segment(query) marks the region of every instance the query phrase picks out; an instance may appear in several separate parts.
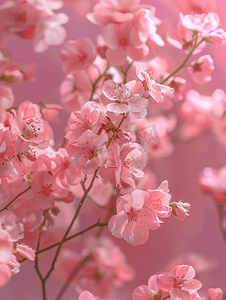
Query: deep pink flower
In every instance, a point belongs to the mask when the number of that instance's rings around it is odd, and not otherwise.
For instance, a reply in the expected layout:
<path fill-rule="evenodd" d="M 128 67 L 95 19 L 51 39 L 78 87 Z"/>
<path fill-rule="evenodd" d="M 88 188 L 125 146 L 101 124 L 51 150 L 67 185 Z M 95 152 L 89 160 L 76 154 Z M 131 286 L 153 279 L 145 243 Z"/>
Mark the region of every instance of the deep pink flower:
<path fill-rule="evenodd" d="M 94 46 L 92 42 L 89 38 L 80 38 L 75 41 L 69 41 L 65 44 L 61 50 L 61 54 L 60 57 L 62 61 L 64 64 L 63 69 L 66 74 L 72 74 L 87 68 L 88 67 L 93 63 L 96 57 L 96 51 Z"/>
<path fill-rule="evenodd" d="M 193 279 L 195 275 L 195 271 L 192 266 L 184 265 L 179 265 L 172 269 L 170 273 L 162 273 L 158 274 L 157 279 L 157 283 L 162 290 L 170 293 L 172 300 L 176 300 L 180 299 L 185 300 L 190 300 L 191 295 L 202 287 L 202 285 L 200 281 L 196 279 Z"/>

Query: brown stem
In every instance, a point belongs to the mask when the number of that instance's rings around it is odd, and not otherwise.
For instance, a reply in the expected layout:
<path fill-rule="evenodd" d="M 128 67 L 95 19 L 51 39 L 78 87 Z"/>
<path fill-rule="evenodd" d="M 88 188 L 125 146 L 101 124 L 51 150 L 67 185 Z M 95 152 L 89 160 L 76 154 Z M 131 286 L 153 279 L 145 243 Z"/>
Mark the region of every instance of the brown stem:
<path fill-rule="evenodd" d="M 171 74 L 160 82 L 160 84 L 162 84 L 166 82 L 168 80 L 173 76 L 179 72 L 182 68 L 184 68 L 189 59 L 192 55 L 193 53 L 197 48 L 204 40 L 204 37 L 197 45 L 197 35 L 196 33 L 195 42 L 195 43 L 193 47 L 185 59 L 178 68 L 174 70 Z"/>
<path fill-rule="evenodd" d="M 12 198 L 14 199 L 10 201 L 5 207 L 0 210 L 0 213 L 6 209 L 18 198 L 25 193 L 30 189 L 31 189 L 31 187 L 30 185 L 27 189 L 20 193 L 14 198 Z"/>

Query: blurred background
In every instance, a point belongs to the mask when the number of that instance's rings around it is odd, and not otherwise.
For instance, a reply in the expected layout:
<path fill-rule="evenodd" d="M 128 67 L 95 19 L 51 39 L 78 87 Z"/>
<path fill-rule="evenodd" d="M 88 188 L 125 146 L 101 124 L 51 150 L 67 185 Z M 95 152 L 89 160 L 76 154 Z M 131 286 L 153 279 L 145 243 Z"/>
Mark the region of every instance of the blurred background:
<path fill-rule="evenodd" d="M 205 272 L 198 273 L 198 278 L 204 285 L 199 295 L 204 295 L 209 287 L 221 287 L 226 294 L 226 244 L 219 228 L 217 211 L 214 201 L 208 196 L 203 194 L 199 187 L 198 181 L 201 171 L 206 167 L 219 168 L 225 165 L 226 159 L 225 150 L 218 142 L 211 133 L 186 143 L 176 142 L 175 149 L 171 156 L 157 160 L 152 167 L 152 171 L 156 174 L 159 184 L 164 180 L 168 179 L 172 201 L 181 201 L 191 203 L 190 217 L 183 222 L 178 221 L 174 217 L 165 220 L 163 225 L 156 231 L 151 231 L 149 239 L 144 245 L 134 247 L 128 244 L 123 240 L 113 239 L 126 255 L 128 263 L 133 266 L 136 271 L 136 278 L 118 290 L 115 299 L 120 300 L 129 300 L 133 291 L 138 285 L 147 284 L 149 277 L 158 272 L 166 270 L 168 264 L 182 255 L 194 253 L 203 257 L 212 267 Z M 31 41 L 14 37 L 7 42 L 6 46 L 12 53 L 16 62 L 25 63 L 37 63 L 37 69 L 35 75 L 37 82 L 26 82 L 12 86 L 17 104 L 27 100 L 37 103 L 41 101 L 45 103 L 61 103 L 60 86 L 65 77 L 59 57 L 61 46 L 50 46 L 45 52 L 39 53 L 35 52 Z M 187 0 L 163 1 L 149 1 L 142 1 L 156 7 L 156 16 L 164 21 L 164 28 L 175 29 L 179 18 L 179 11 L 189 13 L 194 10 L 198 13 L 202 11 L 208 12 L 212 9 L 220 15 L 221 22 L 220 27 L 226 30 L 226 4 L 225 0 L 191 2 Z M 41 285 L 32 262 L 23 262 L 19 275 L 13 276 L 9 283 L 0 289 L 0 299 L 34 300 L 41 299 Z M 209 54 L 214 58 L 215 69 L 212 75 L 213 80 L 204 86 L 200 86 L 194 83 L 192 87 L 202 94 L 211 95 L 215 89 L 220 88 L 226 91 L 225 85 L 226 55 L 226 45 L 208 45 L 202 54 Z M 67 40 L 74 40 L 80 37 L 89 37 L 96 45 L 96 37 L 101 32 L 101 28 L 92 24 L 87 20 L 76 13 L 74 7 L 65 5 L 61 10 L 69 16 L 69 22 L 63 26 L 67 32 Z M 61 122 L 52 125 L 57 146 L 62 142 L 67 124 L 69 113 L 61 112 Z M 54 299 L 62 283 L 52 277 L 47 283 L 47 290 L 48 300 Z M 185 56 L 181 51 L 168 45 L 166 49 L 170 55 L 175 64 L 179 65 Z M 62 299 L 67 300 L 77 299 L 77 294 L 73 288 L 69 288 Z M 109 235 L 108 228 L 104 232 Z M 48 255 L 44 259 L 48 260 Z"/>

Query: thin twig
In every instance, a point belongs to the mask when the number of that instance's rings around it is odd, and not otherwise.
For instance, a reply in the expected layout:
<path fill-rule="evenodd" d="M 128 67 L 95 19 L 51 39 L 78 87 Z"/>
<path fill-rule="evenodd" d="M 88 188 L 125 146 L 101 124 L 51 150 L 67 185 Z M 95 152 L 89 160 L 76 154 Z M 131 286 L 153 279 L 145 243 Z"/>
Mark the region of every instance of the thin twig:
<path fill-rule="evenodd" d="M 95 171 L 93 177 L 89 186 L 84 193 L 84 194 L 81 200 L 74 216 L 66 232 L 65 233 L 63 238 L 61 242 L 60 242 L 55 255 L 50 269 L 46 275 L 44 279 L 47 280 L 50 275 L 54 269 L 55 264 L 60 251 L 63 244 L 66 240 L 69 233 L 73 225 L 77 218 L 82 207 L 87 196 L 93 185 L 95 179 L 97 175 L 97 173 L 99 169 L 99 166 Z"/>
<path fill-rule="evenodd" d="M 76 267 L 73 271 L 68 279 L 60 291 L 55 300 L 60 300 L 60 299 L 63 295 L 66 290 L 76 275 L 79 271 L 84 265 L 85 263 L 91 259 L 90 255 L 87 255 L 80 263 L 80 264 L 76 266 Z"/>
<path fill-rule="evenodd" d="M 18 198 L 25 193 L 30 189 L 31 189 L 31 187 L 30 185 L 27 189 L 20 193 L 14 198 L 12 198 L 14 199 L 10 201 L 5 207 L 0 210 L 0 213 L 6 209 Z"/>
<path fill-rule="evenodd" d="M 42 231 L 44 225 L 45 225 L 46 218 L 44 218 L 43 222 L 40 228 L 36 250 L 35 261 L 35 268 L 38 275 L 41 281 L 42 285 L 42 290 L 43 300 L 46 300 L 47 299 L 46 296 L 45 281 L 39 269 L 38 264 L 38 255 L 37 255 L 39 251 L 40 246 L 41 238 L 43 231 L 43 229 Z"/>
<path fill-rule="evenodd" d="M 178 68 L 174 70 L 171 74 L 160 82 L 160 84 L 162 84 L 166 82 L 168 80 L 173 76 L 179 72 L 184 66 L 185 68 L 185 66 L 189 59 L 192 55 L 193 53 L 202 42 L 204 42 L 205 39 L 203 37 L 201 40 L 197 45 L 197 35 L 196 33 L 195 42 L 195 43 L 193 47 L 185 59 Z"/>
<path fill-rule="evenodd" d="M 93 85 L 92 91 L 89 101 L 92 101 L 92 99 L 96 89 L 96 87 L 99 81 L 106 75 L 108 70 L 109 70 L 110 66 L 111 66 L 109 62 L 108 61 L 107 66 L 103 74 L 100 75 L 96 80 Z"/>

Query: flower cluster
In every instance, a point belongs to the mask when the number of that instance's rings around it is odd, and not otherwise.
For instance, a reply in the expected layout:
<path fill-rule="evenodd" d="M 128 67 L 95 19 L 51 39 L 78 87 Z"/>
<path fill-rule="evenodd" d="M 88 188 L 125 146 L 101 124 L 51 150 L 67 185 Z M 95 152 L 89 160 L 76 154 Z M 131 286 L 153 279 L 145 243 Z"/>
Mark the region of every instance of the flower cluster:
<path fill-rule="evenodd" d="M 214 61 L 208 53 L 191 59 L 192 55 L 200 54 L 207 44 L 225 44 L 226 34 L 220 27 L 219 16 L 213 12 L 198 14 L 181 14 L 176 31 L 170 30 L 164 39 L 164 24 L 155 15 L 156 9 L 148 4 L 143 4 L 138 0 L 94 0 L 90 1 L 72 0 L 7 0 L 0 8 L 0 286 L 6 284 L 12 275 L 19 272 L 20 264 L 25 260 L 35 261 L 35 268 L 42 285 L 43 300 L 47 300 L 46 283 L 51 274 L 64 283 L 56 299 L 60 298 L 70 284 L 75 288 L 80 300 L 97 300 L 114 298 L 115 290 L 135 278 L 135 270 L 127 262 L 126 256 L 110 238 L 101 236 L 105 226 L 117 239 L 123 239 L 129 244 L 135 246 L 145 244 L 149 237 L 149 230 L 157 230 L 172 214 L 180 221 L 186 220 L 190 213 L 191 204 L 185 201 L 172 202 L 167 179 L 159 185 L 155 162 L 172 154 L 178 141 L 187 141 L 207 132 L 213 132 L 221 144 L 226 145 L 225 123 L 226 107 L 226 98 L 224 90 L 218 89 L 210 96 L 201 94 L 195 90 L 195 84 L 204 85 L 212 80 Z M 65 42 L 58 54 L 65 78 L 60 87 L 60 93 L 62 105 L 42 102 L 20 101 L 9 85 L 16 83 L 34 82 L 35 65 L 15 63 L 10 52 L 3 48 L 8 38 L 15 35 L 23 39 L 32 39 L 36 52 L 43 52 L 50 45 L 61 45 L 67 34 L 62 25 L 69 21 L 66 13 L 53 13 L 65 4 L 73 4 L 77 12 L 94 24 L 103 27 L 96 43 L 86 36 Z M 169 272 L 163 272 L 150 277 L 147 285 L 138 286 L 133 292 L 132 299 L 163 300 L 222 300 L 223 291 L 219 288 L 209 290 L 205 299 L 198 295 L 202 285 L 195 277 L 195 269 L 189 265 L 193 261 L 202 271 L 207 264 L 199 255 L 187 258 L 179 257 L 180 263 Z M 208 168 L 204 170 L 199 182 L 203 191 L 213 195 L 217 203 L 222 233 L 226 236 L 226 203 L 225 166 L 218 171 Z M 51 122 L 60 122 L 62 111 L 69 112 L 68 124 L 61 144 L 56 146 Z M 187 57 L 176 67 L 166 51 L 161 49 L 165 46 L 165 40 L 172 46 L 182 50 Z M 48 259 L 45 276 L 41 269 L 39 261 L 43 251 Z M 84 242 L 79 236 L 96 229 L 95 234 Z M 185 67 L 188 72 L 179 74 Z M 23 244 L 16 243 L 23 238 Z M 55 253 L 47 250 L 56 249 Z M 190 76 L 194 82 L 189 83 Z"/>

